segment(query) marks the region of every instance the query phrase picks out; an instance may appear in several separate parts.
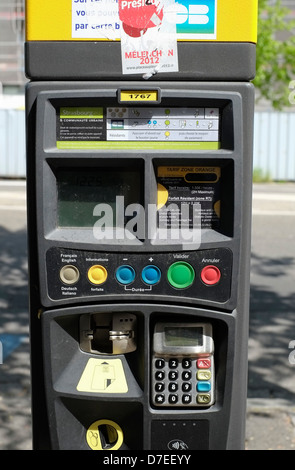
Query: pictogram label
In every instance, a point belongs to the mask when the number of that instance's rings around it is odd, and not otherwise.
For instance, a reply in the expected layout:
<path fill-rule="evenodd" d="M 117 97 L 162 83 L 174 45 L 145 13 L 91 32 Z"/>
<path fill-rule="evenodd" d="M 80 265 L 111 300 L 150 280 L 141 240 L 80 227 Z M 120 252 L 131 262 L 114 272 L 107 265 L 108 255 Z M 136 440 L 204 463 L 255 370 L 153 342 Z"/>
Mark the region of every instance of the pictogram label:
<path fill-rule="evenodd" d="M 128 393 L 128 387 L 121 359 L 101 359 L 91 358 L 87 363 L 76 389 L 81 392 L 98 393 Z"/>

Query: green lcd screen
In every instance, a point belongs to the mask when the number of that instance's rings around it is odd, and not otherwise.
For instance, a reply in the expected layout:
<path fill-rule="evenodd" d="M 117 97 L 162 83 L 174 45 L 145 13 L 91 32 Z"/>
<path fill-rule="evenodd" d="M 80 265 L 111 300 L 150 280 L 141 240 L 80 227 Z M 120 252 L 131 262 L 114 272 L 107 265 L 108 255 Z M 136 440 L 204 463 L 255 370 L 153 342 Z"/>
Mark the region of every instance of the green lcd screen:
<path fill-rule="evenodd" d="M 92 168 L 64 168 L 58 169 L 56 173 L 57 183 L 57 223 L 59 227 L 88 228 L 93 227 L 98 217 L 94 215 L 94 209 L 99 204 L 107 204 L 112 210 L 113 217 L 109 225 L 115 226 L 117 218 L 116 218 L 118 210 L 122 211 L 124 223 L 126 223 L 125 212 L 125 208 L 131 204 L 142 204 L 141 195 L 142 191 L 141 184 L 141 173 L 138 169 L 122 168 Z M 120 200 L 117 196 L 121 196 Z"/>
<path fill-rule="evenodd" d="M 203 327 L 174 327 L 170 326 L 164 328 L 165 334 L 165 345 L 169 347 L 190 347 L 203 346 Z"/>

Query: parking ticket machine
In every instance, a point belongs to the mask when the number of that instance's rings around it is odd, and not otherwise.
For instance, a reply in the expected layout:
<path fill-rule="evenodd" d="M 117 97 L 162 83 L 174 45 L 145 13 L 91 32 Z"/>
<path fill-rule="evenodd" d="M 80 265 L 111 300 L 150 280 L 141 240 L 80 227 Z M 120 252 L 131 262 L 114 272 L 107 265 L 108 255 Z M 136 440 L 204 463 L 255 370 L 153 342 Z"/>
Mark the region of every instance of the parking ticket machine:
<path fill-rule="evenodd" d="M 31 79 L 27 89 L 27 124 L 28 212 L 32 365 L 33 441 L 35 449 L 86 450 L 136 450 L 179 451 L 243 448 L 247 383 L 247 356 L 252 162 L 253 88 L 249 80 L 249 61 L 243 69 L 240 63 L 235 80 L 233 64 L 228 81 L 223 66 L 218 80 L 203 66 L 208 79 L 196 81 L 197 66 L 194 61 L 192 75 L 189 80 L 189 65 L 180 65 L 180 79 L 177 72 L 153 73 L 149 78 L 131 74 L 120 74 L 117 63 L 115 78 L 106 80 L 99 70 L 93 75 L 94 63 L 77 78 L 69 65 L 57 62 L 54 77 L 42 76 L 41 65 L 35 62 L 37 50 L 53 50 L 52 27 L 48 29 L 49 41 L 40 44 L 34 29 L 45 7 L 34 16 L 35 0 L 28 0 L 27 72 Z M 89 38 L 67 40 L 62 37 L 55 45 L 58 57 L 88 49 L 99 56 L 100 45 Z M 218 3 L 215 19 L 223 18 L 220 2 L 194 2 L 195 14 L 204 13 Z M 181 49 L 191 54 L 207 43 L 179 42 Z M 109 39 L 100 46 L 116 53 L 119 41 Z M 241 42 L 241 52 L 250 58 L 253 42 Z M 254 18 L 255 2 L 239 2 L 246 11 Z M 127 14 L 125 29 L 136 36 L 134 21 L 129 24 Z M 209 51 L 223 46 L 217 39 L 208 43 Z M 239 46 L 238 41 L 227 48 L 230 55 Z M 80 4 L 80 12 L 96 14 Z M 56 3 L 51 1 L 48 25 Z M 76 2 L 68 1 L 74 12 Z"/>

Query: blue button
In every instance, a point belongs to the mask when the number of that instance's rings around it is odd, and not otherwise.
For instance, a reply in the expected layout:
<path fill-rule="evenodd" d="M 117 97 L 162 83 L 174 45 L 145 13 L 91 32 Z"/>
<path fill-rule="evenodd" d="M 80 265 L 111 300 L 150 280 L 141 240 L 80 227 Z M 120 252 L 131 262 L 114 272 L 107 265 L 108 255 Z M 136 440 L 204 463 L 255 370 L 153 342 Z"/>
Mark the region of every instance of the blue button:
<path fill-rule="evenodd" d="M 211 389 L 211 383 L 209 382 L 198 382 L 197 387 L 197 391 L 200 392 L 209 392 Z"/>
<path fill-rule="evenodd" d="M 116 278 L 118 282 L 124 285 L 127 285 L 133 282 L 135 278 L 135 271 L 131 266 L 127 265 L 123 265 L 119 267 L 116 272 Z"/>
<path fill-rule="evenodd" d="M 145 283 L 149 285 L 153 285 L 159 282 L 159 281 L 161 277 L 161 272 L 159 268 L 157 266 L 153 265 L 147 265 L 142 271 L 142 278 Z"/>

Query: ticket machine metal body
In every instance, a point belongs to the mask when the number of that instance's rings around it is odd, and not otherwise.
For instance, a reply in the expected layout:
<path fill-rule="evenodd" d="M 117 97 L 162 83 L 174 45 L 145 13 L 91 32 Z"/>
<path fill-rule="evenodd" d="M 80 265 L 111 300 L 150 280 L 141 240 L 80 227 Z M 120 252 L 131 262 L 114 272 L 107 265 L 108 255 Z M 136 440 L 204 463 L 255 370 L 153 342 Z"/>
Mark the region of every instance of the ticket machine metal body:
<path fill-rule="evenodd" d="M 147 81 L 119 75 L 117 68 L 113 79 L 105 81 L 103 72 L 85 73 L 78 68 L 78 77 L 65 65 L 58 65 L 55 71 L 42 72 L 36 61 L 36 51 L 53 48 L 52 30 L 45 44 L 35 41 L 34 0 L 28 0 L 29 19 L 27 50 L 27 73 L 32 78 L 27 90 L 27 123 L 28 213 L 32 368 L 33 437 L 35 449 L 153 450 L 243 449 L 247 384 L 247 361 L 253 118 L 254 94 L 247 63 L 236 76 L 233 71 L 226 82 L 224 68 L 219 77 L 206 71 L 206 81 L 196 81 L 196 71 L 182 70 L 184 76 L 164 74 Z M 61 40 L 56 50 L 63 57 L 68 47 L 72 54 L 80 54 L 79 48 L 99 51 L 119 44 L 100 43 L 95 50 L 93 42 Z M 251 51 L 247 56 L 253 64 L 253 45 L 250 41 L 240 49 Z M 196 45 L 180 44 L 188 51 Z M 213 42 L 208 49 L 222 46 Z M 106 67 L 106 76 L 114 70 Z M 184 205 L 189 212 L 183 216 Z"/>

